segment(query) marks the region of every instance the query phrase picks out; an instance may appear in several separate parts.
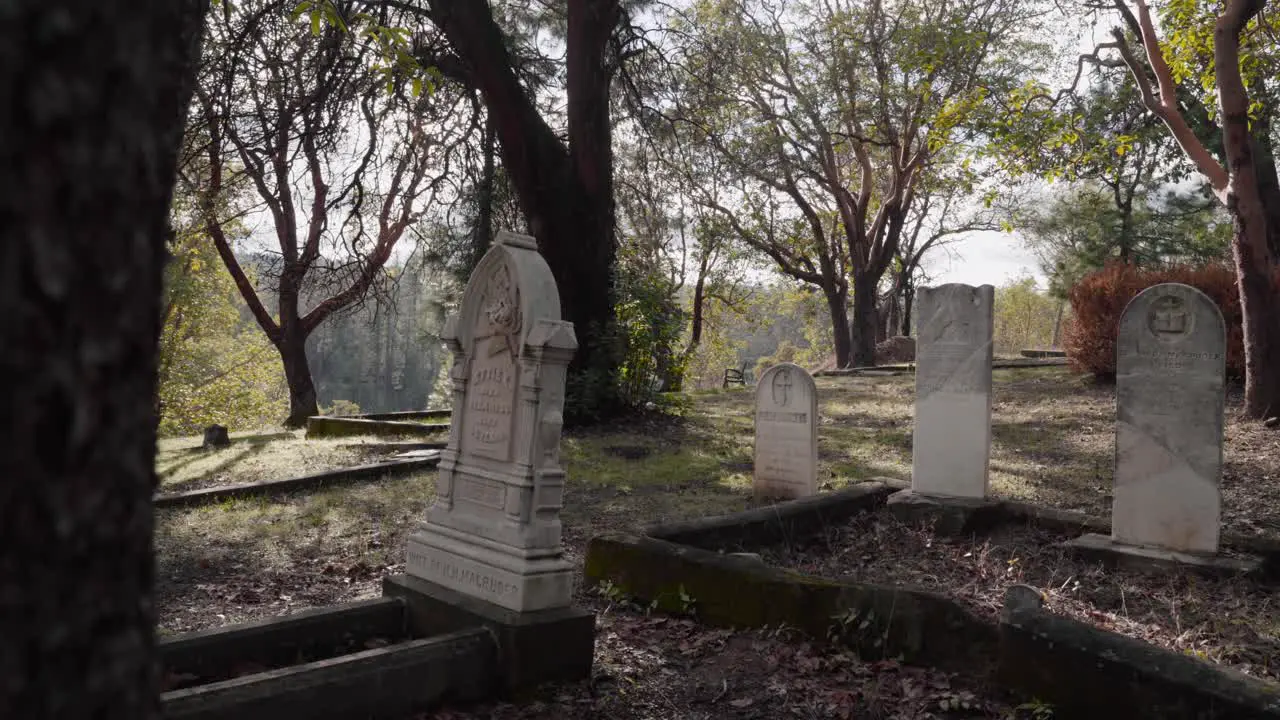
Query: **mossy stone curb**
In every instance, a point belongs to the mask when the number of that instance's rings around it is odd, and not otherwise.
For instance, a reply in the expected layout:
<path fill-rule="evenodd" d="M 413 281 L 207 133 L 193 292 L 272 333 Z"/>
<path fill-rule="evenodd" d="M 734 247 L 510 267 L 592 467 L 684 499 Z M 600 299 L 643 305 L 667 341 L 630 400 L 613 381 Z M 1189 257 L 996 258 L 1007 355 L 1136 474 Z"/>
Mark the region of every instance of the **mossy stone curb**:
<path fill-rule="evenodd" d="M 757 627 L 792 626 L 820 640 L 839 640 L 851 646 L 863 657 L 883 657 L 974 673 L 987 657 L 992 671 L 996 654 L 997 630 L 993 623 L 983 621 L 949 598 L 925 591 L 832 580 L 767 566 L 752 558 L 729 555 L 640 536 L 613 534 L 591 539 L 583 569 L 587 584 L 597 586 L 607 582 L 617 591 L 672 613 L 694 613 L 700 622 L 723 627 Z"/>

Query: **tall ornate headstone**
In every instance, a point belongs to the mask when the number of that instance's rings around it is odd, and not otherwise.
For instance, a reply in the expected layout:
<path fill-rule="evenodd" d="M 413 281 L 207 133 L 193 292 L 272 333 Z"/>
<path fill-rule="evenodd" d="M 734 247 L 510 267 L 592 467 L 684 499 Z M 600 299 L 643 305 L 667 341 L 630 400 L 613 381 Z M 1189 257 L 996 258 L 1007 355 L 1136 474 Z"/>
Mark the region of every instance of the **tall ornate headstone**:
<path fill-rule="evenodd" d="M 501 232 L 468 281 L 458 315 L 448 320 L 443 335 L 453 355 L 453 410 L 448 446 L 442 451 L 435 503 L 408 543 L 408 574 L 511 610 L 532 611 L 569 606 L 572 588 L 572 567 L 562 556 L 560 514 L 565 476 L 558 459 L 567 366 L 577 346 L 572 324 L 561 320 L 558 291 L 549 268 L 530 237 Z"/>
<path fill-rule="evenodd" d="M 804 368 L 790 363 L 784 363 L 770 368 L 763 373 L 756 387 L 754 493 L 757 498 L 792 499 L 816 493 L 817 463 L 817 395 L 814 380 Z"/>
<path fill-rule="evenodd" d="M 1112 537 L 1117 542 L 1188 552 L 1211 553 L 1218 551 L 1226 344 L 1224 321 L 1216 304 L 1201 291 L 1183 284 L 1168 283 L 1151 287 L 1132 299 L 1121 317 L 1117 341 L 1117 407 L 1116 458 Z"/>
<path fill-rule="evenodd" d="M 916 391 L 912 475 L 912 492 L 927 495 L 980 499 L 987 495 L 991 430 L 992 349 L 994 289 L 990 284 L 977 287 L 960 284 L 949 284 L 919 290 L 916 365 Z"/>

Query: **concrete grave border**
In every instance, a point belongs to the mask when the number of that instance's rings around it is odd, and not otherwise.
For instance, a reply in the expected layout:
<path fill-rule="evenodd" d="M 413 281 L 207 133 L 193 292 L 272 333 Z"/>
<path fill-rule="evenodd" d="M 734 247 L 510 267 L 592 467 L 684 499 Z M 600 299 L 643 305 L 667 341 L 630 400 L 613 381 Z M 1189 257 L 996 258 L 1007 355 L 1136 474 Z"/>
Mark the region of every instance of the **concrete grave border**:
<path fill-rule="evenodd" d="M 162 717 L 174 720 L 277 720 L 281 718 L 329 718 L 404 717 L 450 702 L 462 703 L 517 696 L 545 682 L 568 682 L 589 677 L 593 656 L 595 615 L 574 607 L 524 613 L 508 611 L 405 575 L 384 577 L 383 597 L 302 611 L 295 614 L 167 637 L 158 643 L 163 670 L 168 678 L 226 676 L 246 667 L 274 668 L 162 693 Z M 289 661 L 337 647 L 358 647 L 373 637 L 398 639 L 382 647 L 358 650 L 292 666 Z"/>
<path fill-rule="evenodd" d="M 314 416 L 307 419 L 306 439 L 333 438 L 366 435 L 389 437 L 440 437 L 448 434 L 450 423 L 421 423 L 404 420 L 390 420 L 359 417 Z"/>
<path fill-rule="evenodd" d="M 1215 718 L 1280 718 L 1280 686 L 1050 613 L 1011 589 L 999 623 L 979 618 L 951 598 L 923 590 L 832 579 L 769 566 L 745 550 L 780 542 L 797 542 L 861 512 L 876 510 L 905 483 L 879 479 L 838 491 L 717 517 L 651 526 L 641 535 L 609 534 L 591 538 L 583 567 L 587 586 L 607 586 L 668 613 L 693 613 L 701 622 L 724 627 L 792 626 L 819 640 L 841 640 L 865 658 L 891 657 L 999 681 L 1005 686 L 1053 705 L 1063 716 L 1147 716 L 1156 701 L 1162 718 L 1205 720 Z M 994 501 L 964 531 L 982 534 L 1005 522 L 1029 522 L 1069 533 L 1079 531 L 1110 532 L 1110 522 L 1083 513 L 1043 508 L 1019 502 Z M 1262 555 L 1271 578 L 1280 576 L 1280 542 L 1225 534 L 1222 544 Z"/>
<path fill-rule="evenodd" d="M 882 365 L 839 369 L 821 370 L 812 373 L 814 377 L 875 376 L 886 376 L 906 374 L 915 374 L 915 363 L 897 363 Z M 1063 367 L 1070 364 L 1066 357 L 1054 357 L 997 359 L 992 362 L 992 370 L 1007 369 L 1054 367 Z"/>
<path fill-rule="evenodd" d="M 205 488 L 183 492 L 156 494 L 153 499 L 154 506 L 158 508 L 186 507 L 205 503 L 265 494 L 273 494 L 322 486 L 369 480 L 374 480 L 413 473 L 434 468 L 438 465 L 440 457 L 410 459 L 348 467 L 291 478 Z"/>
<path fill-rule="evenodd" d="M 493 635 L 483 627 L 471 627 L 424 638 L 414 625 L 407 604 L 395 598 L 380 598 L 338 606 L 308 610 L 292 615 L 165 638 L 158 644 L 164 671 L 171 677 L 187 674 L 228 675 L 247 662 L 276 668 L 162 693 L 162 717 L 173 720 L 273 720 L 289 717 L 337 719 L 359 717 L 399 717 L 426 710 L 447 701 L 462 702 L 484 699 L 492 693 L 498 651 Z M 302 653 L 345 644 L 361 644 L 370 637 L 388 636 L 411 639 L 290 666 L 289 661 Z"/>

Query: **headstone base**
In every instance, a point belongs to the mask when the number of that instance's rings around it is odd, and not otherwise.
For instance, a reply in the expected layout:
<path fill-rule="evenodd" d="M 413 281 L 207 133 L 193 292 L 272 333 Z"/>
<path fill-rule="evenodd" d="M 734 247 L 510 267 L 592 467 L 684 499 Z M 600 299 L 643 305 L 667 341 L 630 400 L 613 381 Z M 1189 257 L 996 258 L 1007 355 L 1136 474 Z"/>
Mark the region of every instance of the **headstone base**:
<path fill-rule="evenodd" d="M 1106 535 L 1091 533 L 1067 542 L 1063 545 L 1079 556 L 1111 565 L 1150 572 L 1166 572 L 1177 569 L 1189 570 L 1207 575 L 1224 576 L 1254 573 L 1262 567 L 1262 559 L 1254 557 L 1230 557 L 1212 554 L 1189 553 L 1153 547 L 1131 545 L 1119 542 Z"/>
<path fill-rule="evenodd" d="M 945 536 L 980 534 L 987 532 L 1001 521 L 1001 506 L 998 501 L 986 498 L 967 498 L 925 494 L 908 489 L 899 491 L 889 496 L 887 506 L 894 517 L 905 523 L 917 524 L 928 523 L 935 534 Z"/>
<path fill-rule="evenodd" d="M 415 636 L 427 637 L 482 626 L 494 633 L 499 647 L 498 657 L 499 689 L 506 696 L 518 695 L 546 682 L 571 682 L 588 678 L 591 674 L 594 651 L 595 614 L 578 608 L 564 607 L 533 612 L 515 612 L 455 591 L 436 583 L 404 574 L 383 578 L 383 596 L 400 598 L 407 605 L 410 628 Z"/>
<path fill-rule="evenodd" d="M 407 574 L 513 611 L 528 612 L 567 607 L 571 604 L 573 584 L 573 567 L 561 557 L 528 558 L 519 556 L 515 547 L 504 553 L 497 543 L 480 544 L 477 540 L 468 541 L 437 531 L 429 524 L 423 524 L 408 540 L 406 570 Z"/>

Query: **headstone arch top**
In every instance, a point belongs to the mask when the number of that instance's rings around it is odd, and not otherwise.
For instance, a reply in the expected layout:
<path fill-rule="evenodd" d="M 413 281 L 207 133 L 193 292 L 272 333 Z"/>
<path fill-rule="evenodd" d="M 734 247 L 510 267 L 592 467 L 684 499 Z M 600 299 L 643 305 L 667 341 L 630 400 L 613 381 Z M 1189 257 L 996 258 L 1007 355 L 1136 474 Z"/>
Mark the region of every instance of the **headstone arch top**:
<path fill-rule="evenodd" d="M 1143 290 L 1126 307 L 1120 321 L 1116 346 L 1117 415 L 1115 485 L 1113 508 L 1113 539 L 1119 542 L 1191 552 L 1216 553 L 1219 536 L 1226 341 L 1224 319 L 1214 300 L 1192 286 L 1168 282 Z"/>
<path fill-rule="evenodd" d="M 513 610 L 529 611 L 569 605 L 573 569 L 562 557 L 560 515 L 565 477 L 558 460 L 567 367 L 578 345 L 572 324 L 561 319 L 558 291 L 549 267 L 532 238 L 501 231 L 469 279 L 458 314 L 447 322 L 443 337 L 453 356 L 453 409 L 448 447 L 442 451 L 436 500 L 409 543 L 407 570 L 413 575 Z"/>
<path fill-rule="evenodd" d="M 814 379 L 803 367 L 790 363 L 783 363 L 771 367 L 762 374 L 756 388 L 754 471 L 754 494 L 759 498 L 793 499 L 814 494 L 817 488 L 817 394 Z"/>

